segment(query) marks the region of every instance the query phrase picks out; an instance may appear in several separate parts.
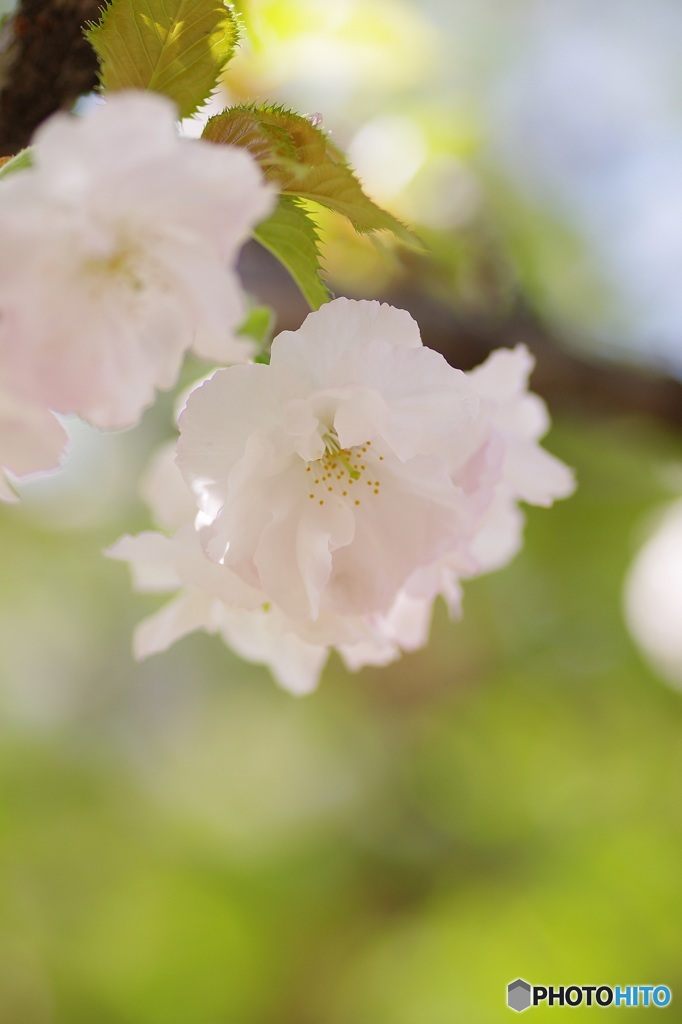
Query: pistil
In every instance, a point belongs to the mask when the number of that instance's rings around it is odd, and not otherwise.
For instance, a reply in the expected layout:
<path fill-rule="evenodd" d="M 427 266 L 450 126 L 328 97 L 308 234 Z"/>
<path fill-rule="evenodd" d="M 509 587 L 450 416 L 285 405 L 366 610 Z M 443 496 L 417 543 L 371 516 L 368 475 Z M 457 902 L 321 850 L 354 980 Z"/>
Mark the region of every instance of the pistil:
<path fill-rule="evenodd" d="M 342 449 L 335 431 L 333 428 L 330 432 L 324 434 L 323 439 L 325 443 L 325 452 L 327 456 L 337 458 L 347 471 L 351 479 L 356 480 L 360 478 L 360 472 L 353 467 L 350 461 L 350 454 L 347 449 Z"/>

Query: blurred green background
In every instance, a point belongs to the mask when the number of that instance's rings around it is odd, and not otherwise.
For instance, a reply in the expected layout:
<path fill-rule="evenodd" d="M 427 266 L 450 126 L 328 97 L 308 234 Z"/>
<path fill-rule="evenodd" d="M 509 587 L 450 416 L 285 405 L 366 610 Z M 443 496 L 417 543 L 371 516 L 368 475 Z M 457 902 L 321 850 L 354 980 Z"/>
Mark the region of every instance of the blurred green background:
<path fill-rule="evenodd" d="M 242 6 L 250 41 L 225 83 L 232 95 L 286 100 L 304 113 L 320 110 L 380 201 L 413 223 L 433 247 L 433 263 L 352 237 L 340 224 L 325 223 L 329 269 L 337 292 L 419 297 L 427 342 L 446 333 L 448 356 L 524 339 L 519 309 L 534 334 L 539 383 L 556 415 L 547 447 L 577 470 L 578 493 L 550 511 L 529 509 L 524 550 L 505 571 L 466 584 L 463 620 L 453 625 L 438 607 L 430 647 L 390 668 L 350 675 L 333 659 L 317 694 L 298 700 L 278 690 L 263 669 L 240 662 L 216 639 L 195 635 L 141 666 L 128 653 L 133 626 L 163 600 L 132 594 L 125 568 L 100 556 L 121 533 L 149 525 L 135 482 L 155 444 L 170 435 L 171 396 L 165 396 L 134 433 L 103 436 L 74 424 L 73 454 L 62 475 L 25 487 L 22 505 L 0 508 L 0 1021 L 10 1024 L 490 1024 L 507 1019 L 506 984 L 520 975 L 535 984 L 667 984 L 674 990 L 671 1007 L 637 1014 L 682 1019 L 682 701 L 633 644 L 622 612 L 624 579 L 655 518 L 681 489 L 680 392 L 670 378 L 682 364 L 679 278 L 682 237 L 672 229 L 682 215 L 679 71 L 668 58 L 682 25 L 673 3 L 642 4 L 435 3 L 255 0 Z M 272 278 L 280 326 L 295 326 L 298 298 Z M 617 1009 L 532 1009 L 532 1021 L 597 1013 L 610 1020 Z M 267 299 L 270 265 L 250 269 Z"/>

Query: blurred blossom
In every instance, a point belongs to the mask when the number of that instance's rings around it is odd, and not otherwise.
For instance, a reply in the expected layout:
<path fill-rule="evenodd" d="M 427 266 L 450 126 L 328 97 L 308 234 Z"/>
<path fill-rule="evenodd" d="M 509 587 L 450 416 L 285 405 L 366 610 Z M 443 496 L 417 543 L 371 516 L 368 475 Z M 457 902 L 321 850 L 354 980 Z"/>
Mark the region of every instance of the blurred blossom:
<path fill-rule="evenodd" d="M 123 513 L 136 503 L 136 466 L 144 449 L 141 439 L 144 434 L 144 428 L 134 435 L 126 432 L 115 432 L 104 434 L 98 429 L 74 416 L 62 418 L 70 439 L 69 449 L 63 461 L 60 472 L 49 476 L 43 474 L 32 480 L 22 481 L 22 497 L 23 515 L 51 530 L 89 528 L 117 521 Z"/>
<path fill-rule="evenodd" d="M 419 224 L 432 229 L 456 229 L 472 221 L 481 208 L 481 189 L 475 176 L 459 158 L 449 154 L 435 154 L 425 160 L 409 184 L 401 209 L 405 209 L 405 216 Z"/>
<path fill-rule="evenodd" d="M 129 91 L 92 108 L 86 116 L 54 115 L 35 134 L 32 166 L 3 180 L 0 192 L 0 218 L 4 243 L 0 255 L 0 358 L 7 395 L 0 396 L 0 418 L 6 422 L 0 464 L 19 477 L 56 467 L 68 437 L 51 413 L 76 414 L 105 430 L 134 426 L 160 390 L 174 385 L 187 349 L 210 361 L 229 362 L 249 358 L 254 346 L 235 334 L 246 308 L 233 264 L 249 229 L 271 210 L 274 198 L 254 160 L 241 149 L 183 142 L 177 135 L 174 104 L 157 94 Z M 7 488 L 0 490 L 0 500 L 13 497 Z"/>
<path fill-rule="evenodd" d="M 106 430 L 137 424 L 142 410 L 153 402 L 156 388 L 168 389 L 176 382 L 183 355 L 190 347 L 203 358 L 225 362 L 249 357 L 250 347 L 234 336 L 246 310 L 233 266 L 239 248 L 252 227 L 271 210 L 274 198 L 254 160 L 241 149 L 181 141 L 176 134 L 174 104 L 154 93 L 132 92 L 116 95 L 84 117 L 55 114 L 35 133 L 33 166 L 4 180 L 0 194 L 0 217 L 6 242 L 1 266 L 0 297 L 3 312 L 0 355 L 7 378 L 20 396 L 62 413 L 75 413 Z M 36 276 L 44 282 L 38 304 L 34 300 Z"/>
<path fill-rule="evenodd" d="M 397 115 L 386 115 L 366 122 L 347 147 L 349 157 L 368 190 L 379 202 L 389 200 L 407 186 L 423 163 L 427 152 L 424 134 L 415 122 L 406 117 Z"/>
<path fill-rule="evenodd" d="M 382 110 L 388 96 L 419 83 L 427 72 L 438 46 L 436 32 L 414 5 L 398 0 L 329 0 L 322 4 L 313 0 L 257 0 L 239 5 L 245 9 L 247 36 L 243 51 L 231 61 L 226 84 L 230 90 L 246 98 L 276 96 L 300 110 L 323 110 L 326 123 L 336 123 L 349 104 L 358 104 L 369 110 Z"/>
<path fill-rule="evenodd" d="M 633 636 L 655 667 L 677 685 L 682 686 L 682 501 L 678 501 L 669 507 L 658 527 L 636 556 L 625 585 L 625 606 L 628 623 Z"/>
<path fill-rule="evenodd" d="M 366 121 L 347 146 L 348 157 L 367 190 L 379 203 L 389 206 L 406 221 L 443 231 L 458 227 L 472 219 L 480 207 L 481 194 L 476 178 L 461 159 L 449 152 L 436 152 L 430 126 L 423 123 L 423 119 L 414 114 L 386 114 Z"/>
<path fill-rule="evenodd" d="M 608 2 L 597 6 L 582 1 L 524 8 L 525 38 L 488 83 L 488 159 L 511 178 L 515 188 L 540 210 L 558 218 L 575 237 L 599 275 L 610 304 L 608 310 L 589 309 L 589 297 L 578 278 L 572 302 L 565 302 L 560 312 L 572 328 L 589 331 L 593 340 L 609 336 L 609 342 L 678 374 L 682 373 L 682 306 L 679 283 L 682 261 L 682 116 L 679 101 L 679 47 L 682 36 L 682 9 L 666 0 L 646 4 Z M 555 286 L 544 267 L 538 269 L 550 292 Z M 616 317 L 620 337 L 613 337 Z"/>
<path fill-rule="evenodd" d="M 62 426 L 49 410 L 39 404 L 18 400 L 10 391 L 0 392 L 0 500 L 10 502 L 17 500 L 17 495 L 12 485 L 12 476 L 22 476 L 57 469 L 68 442 L 68 437 Z"/>

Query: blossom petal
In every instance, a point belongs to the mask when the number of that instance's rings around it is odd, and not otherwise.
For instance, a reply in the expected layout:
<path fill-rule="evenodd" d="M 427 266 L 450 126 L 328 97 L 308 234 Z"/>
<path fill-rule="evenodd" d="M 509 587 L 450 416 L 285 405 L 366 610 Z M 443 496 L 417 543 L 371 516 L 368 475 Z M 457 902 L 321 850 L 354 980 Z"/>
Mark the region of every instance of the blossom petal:
<path fill-rule="evenodd" d="M 182 583 L 175 566 L 175 559 L 171 539 L 157 532 L 149 531 L 134 536 L 125 535 L 103 552 L 106 556 L 129 564 L 135 588 L 142 592 L 162 592 L 177 589 Z"/>
<path fill-rule="evenodd" d="M 498 404 L 507 403 L 525 392 L 530 375 L 535 365 L 535 360 L 525 345 L 519 344 L 513 349 L 500 349 L 491 353 L 484 363 L 472 370 L 468 375 L 479 395 Z"/>
<path fill-rule="evenodd" d="M 524 517 L 516 503 L 514 494 L 510 489 L 500 485 L 492 502 L 488 507 L 478 526 L 471 545 L 472 554 L 477 563 L 477 572 L 488 572 L 499 569 L 508 564 L 521 548 L 523 536 Z"/>
<path fill-rule="evenodd" d="M 141 478 L 139 490 L 141 496 L 151 510 L 156 522 L 160 527 L 170 530 L 176 529 L 192 521 L 196 513 L 195 503 L 191 492 L 178 469 L 175 459 L 176 443 L 172 441 L 159 447 L 152 457 Z"/>
<path fill-rule="evenodd" d="M 258 365 L 238 366 L 218 371 L 191 394 L 179 421 L 180 437 L 177 450 L 178 465 L 185 478 L 195 492 L 203 497 L 219 492 L 225 485 L 231 470 L 243 456 L 248 440 L 254 432 L 260 432 L 277 424 L 277 408 L 281 399 L 277 381 L 273 381 L 267 366 Z M 226 420 L 230 421 L 230 430 L 225 429 Z"/>
<path fill-rule="evenodd" d="M 277 368 L 281 365 L 313 384 L 324 387 L 336 382 L 336 366 L 348 351 L 360 357 L 372 341 L 381 339 L 396 347 L 418 348 L 422 346 L 418 325 L 407 311 L 373 300 L 356 301 L 341 297 L 326 303 L 309 315 L 298 330 L 281 332 L 273 341 L 271 353 L 271 365 Z"/>
<path fill-rule="evenodd" d="M 375 612 L 387 614 L 400 590 L 417 567 L 434 562 L 459 543 L 463 543 L 473 529 L 466 500 L 457 492 L 446 474 L 425 457 L 416 457 L 406 465 L 388 458 L 381 464 L 380 488 L 360 486 L 353 543 L 334 551 L 333 569 L 326 595 L 327 608 L 341 615 L 361 615 Z"/>
<path fill-rule="evenodd" d="M 320 675 L 328 656 L 327 647 L 307 643 L 285 626 L 284 621 L 277 611 L 261 609 L 249 612 L 228 611 L 222 618 L 220 629 L 226 641 L 233 650 L 247 660 L 267 665 L 276 680 L 283 688 L 296 695 L 305 695 L 317 687 Z"/>
<path fill-rule="evenodd" d="M 508 443 L 504 466 L 504 476 L 519 498 L 532 504 L 549 507 L 555 499 L 569 497 L 575 491 L 575 479 L 573 473 L 566 465 L 539 446 L 511 439 Z"/>
<path fill-rule="evenodd" d="M 15 477 L 22 477 L 37 473 L 50 471 L 58 467 L 68 443 L 68 435 L 53 413 L 38 406 L 15 399 L 6 394 L 0 394 L 0 474 L 2 481 L 0 500 L 15 501 L 17 496 L 2 474 L 2 469 L 8 469 Z"/>
<path fill-rule="evenodd" d="M 466 443 L 467 433 L 478 412 L 479 400 L 465 374 L 449 365 L 442 355 L 426 348 L 392 350 L 386 341 L 377 341 L 368 347 L 362 361 L 363 381 L 380 391 L 390 411 L 389 419 L 382 431 L 383 438 L 402 460 L 417 454 L 428 454 L 456 448 L 459 442 Z"/>
<path fill-rule="evenodd" d="M 246 308 L 233 268 L 239 247 L 251 229 L 274 206 L 275 196 L 252 157 L 241 149 L 178 138 L 173 105 L 159 95 L 132 93 L 115 94 L 83 118 L 57 114 L 36 133 L 33 167 L 7 179 L 0 194 L 0 363 L 12 393 L 39 407 L 78 414 L 105 430 L 134 426 L 159 389 L 173 387 L 184 355 L 190 347 L 212 361 L 248 358 L 253 347 L 234 336 Z M 40 301 L 36 301 L 36 282 L 40 282 Z"/>
<path fill-rule="evenodd" d="M 213 600 L 199 590 L 189 589 L 184 591 L 165 605 L 157 612 L 141 621 L 136 628 L 133 637 L 133 652 L 136 660 L 142 660 L 149 656 L 166 650 L 181 638 L 197 630 L 215 632 L 212 619 Z"/>

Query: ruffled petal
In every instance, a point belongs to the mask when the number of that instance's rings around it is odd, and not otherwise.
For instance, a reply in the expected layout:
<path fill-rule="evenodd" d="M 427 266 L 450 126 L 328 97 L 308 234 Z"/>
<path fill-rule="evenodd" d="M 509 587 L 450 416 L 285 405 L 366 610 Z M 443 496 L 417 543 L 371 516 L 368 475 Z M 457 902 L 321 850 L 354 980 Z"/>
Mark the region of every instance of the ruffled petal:
<path fill-rule="evenodd" d="M 260 609 L 249 613 L 226 611 L 221 619 L 220 630 L 225 640 L 233 650 L 248 661 L 266 665 L 280 686 L 296 695 L 306 695 L 317 687 L 320 675 L 328 656 L 327 647 L 307 643 L 286 627 L 285 621 L 275 609 Z"/>
<path fill-rule="evenodd" d="M 214 632 L 212 611 L 214 602 L 206 595 L 199 590 L 186 590 L 166 604 L 157 612 L 141 621 L 136 628 L 133 637 L 133 652 L 136 659 L 141 660 L 166 650 L 181 638 L 198 630 Z"/>

